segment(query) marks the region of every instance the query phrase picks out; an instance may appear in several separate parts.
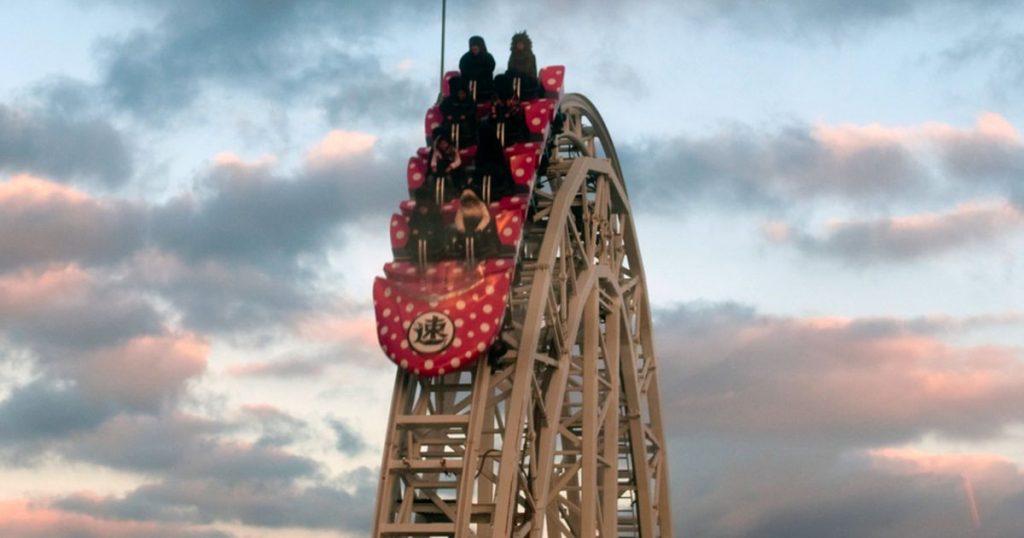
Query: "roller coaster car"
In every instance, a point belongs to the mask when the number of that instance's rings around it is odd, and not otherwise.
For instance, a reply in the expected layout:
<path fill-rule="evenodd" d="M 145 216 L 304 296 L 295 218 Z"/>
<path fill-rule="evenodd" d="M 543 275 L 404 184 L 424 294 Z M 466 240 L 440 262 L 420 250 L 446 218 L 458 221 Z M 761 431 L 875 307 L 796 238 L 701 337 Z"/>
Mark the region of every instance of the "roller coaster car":
<path fill-rule="evenodd" d="M 410 234 L 409 218 L 416 205 L 412 200 L 403 201 L 390 221 L 390 238 L 395 260 L 384 265 L 384 276 L 375 278 L 373 293 L 379 343 L 386 356 L 402 368 L 421 376 L 436 376 L 468 368 L 482 358 L 500 336 L 512 279 L 516 269 L 518 248 L 521 241 L 533 185 L 562 92 L 565 66 L 548 66 L 540 70 L 540 81 L 545 91 L 545 98 L 524 101 L 523 106 L 531 141 L 515 144 L 505 148 L 505 156 L 513 182 L 525 193 L 499 198 L 488 205 L 500 243 L 500 257 L 469 263 L 465 260 L 443 260 L 420 267 L 406 259 Z M 427 177 L 430 148 L 421 148 L 408 160 L 407 185 L 411 194 L 422 186 Z M 437 106 L 427 110 L 424 126 L 427 139 L 444 121 Z M 442 206 L 442 217 L 450 225 L 458 210 L 458 199 Z M 472 146 L 459 150 L 465 166 L 472 169 L 476 148 Z M 452 71 L 445 74 L 445 82 L 459 72 Z M 486 115 L 486 107 L 480 106 L 479 114 Z M 447 95 L 447 83 L 441 86 Z"/>

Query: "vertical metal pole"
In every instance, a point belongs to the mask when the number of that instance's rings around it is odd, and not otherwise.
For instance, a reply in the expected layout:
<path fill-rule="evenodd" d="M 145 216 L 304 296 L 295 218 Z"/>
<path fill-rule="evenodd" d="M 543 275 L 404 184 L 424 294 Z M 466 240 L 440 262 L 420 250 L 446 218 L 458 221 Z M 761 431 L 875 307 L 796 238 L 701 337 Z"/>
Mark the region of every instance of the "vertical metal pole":
<path fill-rule="evenodd" d="M 444 76 L 444 68 L 445 46 L 446 16 L 446 0 L 442 0 L 442 8 L 441 47 L 440 70 L 440 81 L 441 91 L 443 94 Z"/>

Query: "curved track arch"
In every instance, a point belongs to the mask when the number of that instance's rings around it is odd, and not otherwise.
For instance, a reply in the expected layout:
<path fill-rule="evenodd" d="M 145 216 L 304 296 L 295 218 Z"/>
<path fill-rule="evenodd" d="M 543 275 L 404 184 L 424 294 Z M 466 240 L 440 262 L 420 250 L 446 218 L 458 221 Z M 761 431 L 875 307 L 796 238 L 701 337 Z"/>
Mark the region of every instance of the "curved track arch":
<path fill-rule="evenodd" d="M 377 502 L 374 536 L 444 536 L 494 538 L 509 536 L 615 536 L 672 537 L 667 466 L 647 288 L 628 197 L 613 142 L 596 108 L 581 94 L 568 94 L 561 99 L 562 129 L 549 137 L 549 163 L 534 187 L 534 207 L 521 244 L 502 337 L 512 348 L 504 357 L 478 363 L 473 369 L 425 379 L 399 369 L 396 379 Z"/>

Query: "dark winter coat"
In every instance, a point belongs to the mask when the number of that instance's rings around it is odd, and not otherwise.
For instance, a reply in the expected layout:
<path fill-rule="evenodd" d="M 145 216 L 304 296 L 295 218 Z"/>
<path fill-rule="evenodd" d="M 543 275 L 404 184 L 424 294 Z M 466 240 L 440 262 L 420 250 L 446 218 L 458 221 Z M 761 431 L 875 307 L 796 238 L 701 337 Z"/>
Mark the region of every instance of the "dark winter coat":
<path fill-rule="evenodd" d="M 445 119 L 446 123 L 457 123 L 462 124 L 466 122 L 470 122 L 475 124 L 476 116 L 476 105 L 470 96 L 466 95 L 463 99 L 458 98 L 460 90 L 466 90 L 465 83 L 460 77 L 452 77 L 449 82 L 450 93 L 442 102 L 440 106 L 441 111 Z"/>
<path fill-rule="evenodd" d="M 457 141 L 458 147 L 463 148 L 476 144 L 477 135 L 477 109 L 476 104 L 469 95 L 464 83 L 460 77 L 452 77 L 449 84 L 450 94 L 441 102 L 440 109 L 444 118 L 443 126 L 446 132 L 452 139 Z"/>
<path fill-rule="evenodd" d="M 460 58 L 459 67 L 462 78 L 467 82 L 476 81 L 477 85 L 477 98 L 490 96 L 492 89 L 492 80 L 496 64 L 492 55 L 488 52 L 483 38 L 479 36 L 472 36 L 469 41 L 470 47 L 476 45 L 480 47 L 480 52 L 474 55 L 472 51 L 468 51 Z"/>

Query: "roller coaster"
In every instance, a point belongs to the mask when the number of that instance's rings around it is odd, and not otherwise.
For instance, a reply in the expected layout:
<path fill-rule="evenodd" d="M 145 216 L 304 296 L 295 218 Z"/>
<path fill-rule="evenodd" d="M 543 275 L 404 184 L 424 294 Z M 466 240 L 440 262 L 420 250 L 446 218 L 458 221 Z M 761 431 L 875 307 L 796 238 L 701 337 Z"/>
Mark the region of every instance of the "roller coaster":
<path fill-rule="evenodd" d="M 510 195 L 486 201 L 500 241 L 499 256 L 482 260 L 446 259 L 424 263 L 410 259 L 410 216 L 417 202 L 404 200 L 389 222 L 395 260 L 387 263 L 372 287 L 379 342 L 384 354 L 398 365 L 380 473 L 372 536 L 525 537 L 672 537 L 667 452 L 663 434 L 658 381 L 647 285 L 623 174 L 611 137 L 597 109 L 584 95 L 563 93 L 565 66 L 552 65 L 539 70 L 540 95 L 522 102 L 530 139 L 504 147 L 505 162 L 517 189 Z M 428 173 L 429 147 L 409 159 L 407 182 L 410 191 L 421 188 Z M 424 126 L 428 138 L 441 122 L 437 106 L 428 109 Z M 462 149 L 463 162 L 472 170 L 475 147 Z M 448 221 L 457 210 L 457 199 L 441 208 Z"/>

